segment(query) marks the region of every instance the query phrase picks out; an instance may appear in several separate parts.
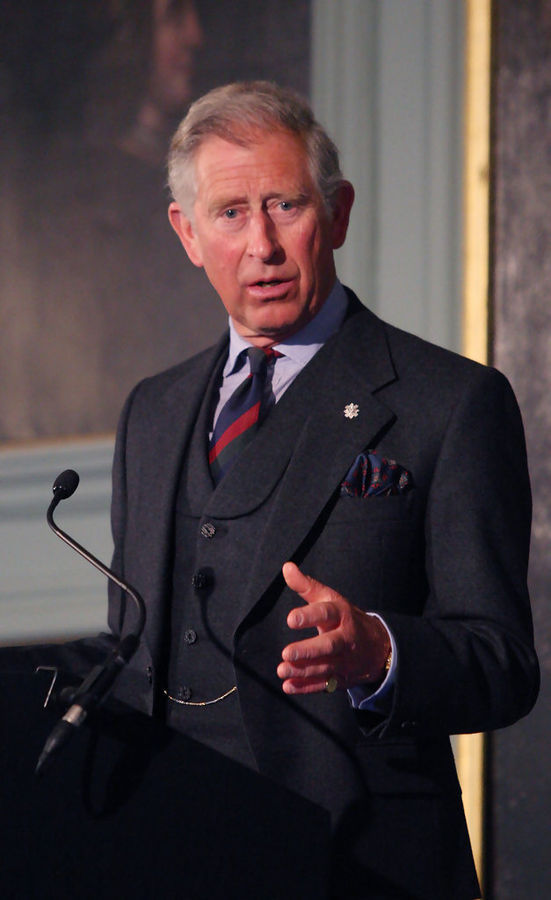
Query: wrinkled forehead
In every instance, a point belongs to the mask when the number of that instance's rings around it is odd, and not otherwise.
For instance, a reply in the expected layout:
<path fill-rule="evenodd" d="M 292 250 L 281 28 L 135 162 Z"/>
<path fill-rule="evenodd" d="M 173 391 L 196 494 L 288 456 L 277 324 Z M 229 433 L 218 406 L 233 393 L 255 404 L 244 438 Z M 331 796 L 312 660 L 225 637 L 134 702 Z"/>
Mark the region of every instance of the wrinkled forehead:
<path fill-rule="evenodd" d="M 280 130 L 274 132 L 258 131 L 237 142 L 211 134 L 203 143 L 195 159 L 195 173 L 196 195 L 212 194 L 212 190 L 241 187 L 245 195 L 250 188 L 253 193 L 274 190 L 306 192 L 310 194 L 317 189 L 312 176 L 304 143 L 297 135 Z"/>
<path fill-rule="evenodd" d="M 305 135 L 286 128 L 277 120 L 268 120 L 264 123 L 249 124 L 239 120 L 227 122 L 205 123 L 202 129 L 198 130 L 189 143 L 186 160 L 180 162 L 178 174 L 173 176 L 174 193 L 189 218 L 193 221 L 194 215 L 193 208 L 196 201 L 199 188 L 199 170 L 203 168 L 201 164 L 206 156 L 211 156 L 210 150 L 215 143 L 224 142 L 228 150 L 238 148 L 251 149 L 261 147 L 269 140 L 277 143 L 282 149 L 292 147 L 294 166 L 307 173 L 315 189 L 321 194 L 319 187 L 319 175 L 315 155 L 310 153 L 307 139 Z M 224 159 L 223 153 L 219 159 Z"/>
<path fill-rule="evenodd" d="M 230 129 L 221 129 L 214 132 L 205 133 L 197 144 L 192 157 L 192 162 L 195 176 L 205 158 L 218 154 L 222 163 L 225 156 L 224 149 L 231 155 L 231 151 L 238 148 L 254 153 L 258 151 L 257 158 L 261 162 L 264 148 L 269 148 L 271 158 L 274 159 L 274 147 L 281 155 L 281 159 L 286 161 L 289 166 L 295 168 L 306 166 L 311 170 L 307 143 L 302 135 L 284 128 L 278 123 L 274 122 L 271 126 L 248 128 L 239 122 Z M 315 178 L 315 171 L 311 175 Z"/>

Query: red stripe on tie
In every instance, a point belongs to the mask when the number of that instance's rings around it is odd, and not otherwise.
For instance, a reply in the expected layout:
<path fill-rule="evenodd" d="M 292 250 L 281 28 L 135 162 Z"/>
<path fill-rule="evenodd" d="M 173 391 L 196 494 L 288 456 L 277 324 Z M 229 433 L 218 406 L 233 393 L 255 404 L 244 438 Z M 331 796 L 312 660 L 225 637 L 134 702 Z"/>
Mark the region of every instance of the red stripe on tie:
<path fill-rule="evenodd" d="M 216 444 L 209 450 L 209 465 L 214 460 L 229 443 L 257 422 L 260 408 L 260 401 L 244 413 L 227 428 Z"/>

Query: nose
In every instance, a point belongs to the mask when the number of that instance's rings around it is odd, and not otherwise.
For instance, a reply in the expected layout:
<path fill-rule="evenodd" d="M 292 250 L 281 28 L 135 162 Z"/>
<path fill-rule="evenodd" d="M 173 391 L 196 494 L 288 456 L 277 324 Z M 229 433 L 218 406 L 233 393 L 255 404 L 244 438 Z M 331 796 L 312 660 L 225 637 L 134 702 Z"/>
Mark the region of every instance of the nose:
<path fill-rule="evenodd" d="M 268 215 L 263 211 L 251 216 L 249 223 L 247 251 L 248 255 L 266 262 L 273 256 L 279 246 L 276 231 L 274 224 Z"/>

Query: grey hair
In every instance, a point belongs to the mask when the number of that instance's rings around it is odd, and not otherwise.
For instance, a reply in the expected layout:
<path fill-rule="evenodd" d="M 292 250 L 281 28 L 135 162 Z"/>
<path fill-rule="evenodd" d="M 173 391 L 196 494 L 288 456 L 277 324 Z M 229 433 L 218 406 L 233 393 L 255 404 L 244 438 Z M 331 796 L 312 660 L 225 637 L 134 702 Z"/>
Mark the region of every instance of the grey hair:
<path fill-rule="evenodd" d="M 196 191 L 194 162 L 197 151 L 207 137 L 214 135 L 241 146 L 247 146 L 254 142 L 259 133 L 271 132 L 276 128 L 292 133 L 303 141 L 307 152 L 312 176 L 318 188 L 328 212 L 334 208 L 335 196 L 343 177 L 340 168 L 338 150 L 323 128 L 315 119 L 308 103 L 290 89 L 266 81 L 234 82 L 214 89 L 193 103 L 172 138 L 168 159 L 168 184 L 173 197 L 180 204 L 187 216 L 191 217 Z"/>

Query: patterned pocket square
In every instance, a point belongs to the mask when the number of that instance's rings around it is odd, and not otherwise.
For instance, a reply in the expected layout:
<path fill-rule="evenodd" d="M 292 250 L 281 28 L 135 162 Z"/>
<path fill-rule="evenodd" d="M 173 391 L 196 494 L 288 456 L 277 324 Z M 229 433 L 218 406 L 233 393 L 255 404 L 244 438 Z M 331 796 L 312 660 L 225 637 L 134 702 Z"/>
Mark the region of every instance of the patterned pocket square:
<path fill-rule="evenodd" d="M 412 476 L 406 469 L 393 460 L 382 457 L 372 452 L 359 454 L 341 484 L 341 494 L 355 497 L 386 496 L 404 493 L 412 487 Z"/>

